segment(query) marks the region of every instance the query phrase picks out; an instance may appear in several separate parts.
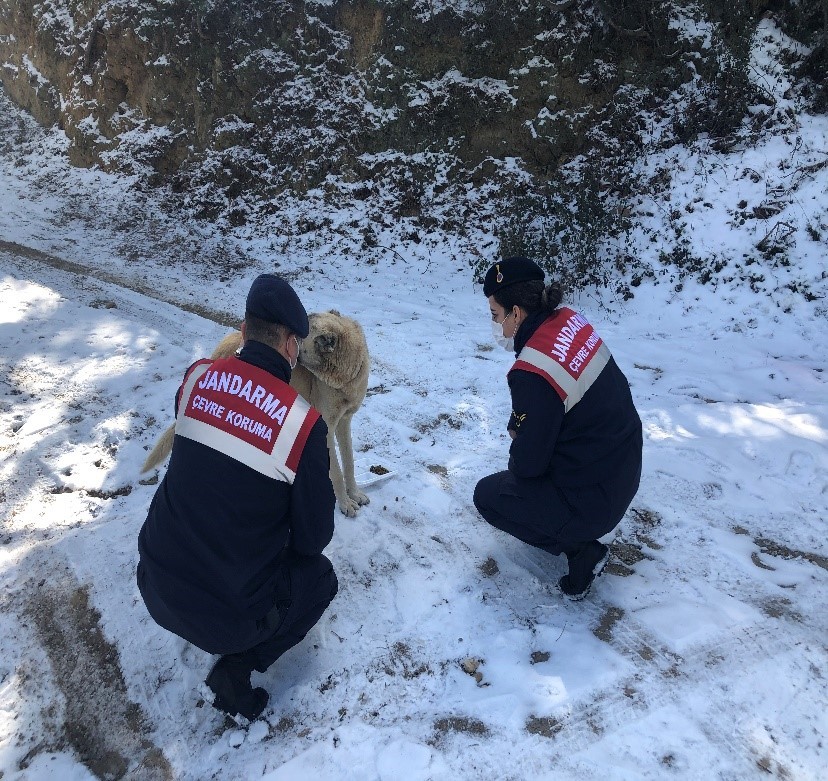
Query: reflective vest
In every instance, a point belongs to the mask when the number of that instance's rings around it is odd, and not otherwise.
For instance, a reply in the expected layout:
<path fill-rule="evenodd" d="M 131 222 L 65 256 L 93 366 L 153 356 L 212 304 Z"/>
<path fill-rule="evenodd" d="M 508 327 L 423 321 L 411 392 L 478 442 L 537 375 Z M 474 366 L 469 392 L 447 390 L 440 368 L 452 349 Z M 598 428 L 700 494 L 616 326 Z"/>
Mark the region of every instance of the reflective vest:
<path fill-rule="evenodd" d="M 289 385 L 266 371 L 234 357 L 215 360 L 204 359 L 192 366 L 182 384 L 175 430 L 176 435 L 195 441 L 220 452 L 274 480 L 293 483 L 303 449 L 313 426 L 321 415 Z"/>
<path fill-rule="evenodd" d="M 565 412 L 569 412 L 582 398 L 612 357 L 609 350 L 592 327 L 582 315 L 566 307 L 560 307 L 556 313 L 541 324 L 518 355 L 510 371 L 518 369 L 540 375 L 554 388 L 564 404 Z"/>

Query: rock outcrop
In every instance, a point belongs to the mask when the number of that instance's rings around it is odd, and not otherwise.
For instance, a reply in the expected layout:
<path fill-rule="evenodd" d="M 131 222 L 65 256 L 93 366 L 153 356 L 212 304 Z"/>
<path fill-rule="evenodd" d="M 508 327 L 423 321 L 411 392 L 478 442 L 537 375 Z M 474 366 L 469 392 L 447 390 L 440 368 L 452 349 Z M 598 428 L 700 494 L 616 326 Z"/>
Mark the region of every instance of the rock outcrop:
<path fill-rule="evenodd" d="M 631 116 L 658 96 L 716 69 L 715 59 L 698 53 L 708 46 L 714 24 L 704 18 L 693 20 L 667 3 L 557 0 L 411 0 L 247 0 L 0 0 L 0 79 L 9 96 L 43 123 L 59 123 L 70 139 L 70 157 L 76 165 L 139 173 L 186 196 L 199 214 L 243 222 L 253 210 L 275 208 L 274 199 L 287 190 L 300 194 L 323 184 L 365 199 L 373 181 L 395 188 L 400 216 L 418 216 L 424 200 L 452 183 L 478 186 L 507 171 L 544 178 L 589 146 L 596 128 L 602 126 L 623 143 L 638 133 Z"/>

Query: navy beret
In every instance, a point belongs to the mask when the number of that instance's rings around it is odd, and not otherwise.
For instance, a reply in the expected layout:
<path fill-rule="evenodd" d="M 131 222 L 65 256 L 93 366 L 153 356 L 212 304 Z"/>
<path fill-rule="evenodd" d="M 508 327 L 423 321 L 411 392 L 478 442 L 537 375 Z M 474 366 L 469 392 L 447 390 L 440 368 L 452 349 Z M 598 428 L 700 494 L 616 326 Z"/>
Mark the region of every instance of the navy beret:
<path fill-rule="evenodd" d="M 261 274 L 252 283 L 246 302 L 246 313 L 267 322 L 282 324 L 299 337 L 305 339 L 309 332 L 309 323 L 307 313 L 297 294 L 286 280 L 274 274 Z"/>
<path fill-rule="evenodd" d="M 492 266 L 487 272 L 484 279 L 483 292 L 488 298 L 500 290 L 516 283 L 535 280 L 544 281 L 544 272 L 535 262 L 523 257 L 517 256 L 504 259 Z"/>

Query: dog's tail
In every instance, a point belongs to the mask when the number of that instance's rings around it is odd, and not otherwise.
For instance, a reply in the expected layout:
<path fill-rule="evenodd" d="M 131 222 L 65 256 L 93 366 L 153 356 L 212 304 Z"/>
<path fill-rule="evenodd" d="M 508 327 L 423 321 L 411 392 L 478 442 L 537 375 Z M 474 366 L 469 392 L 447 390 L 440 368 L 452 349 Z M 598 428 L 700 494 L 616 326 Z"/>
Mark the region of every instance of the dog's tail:
<path fill-rule="evenodd" d="M 175 425 L 173 424 L 160 436 L 152 450 L 147 457 L 141 469 L 142 474 L 160 465 L 169 455 L 172 449 L 175 433 Z"/>

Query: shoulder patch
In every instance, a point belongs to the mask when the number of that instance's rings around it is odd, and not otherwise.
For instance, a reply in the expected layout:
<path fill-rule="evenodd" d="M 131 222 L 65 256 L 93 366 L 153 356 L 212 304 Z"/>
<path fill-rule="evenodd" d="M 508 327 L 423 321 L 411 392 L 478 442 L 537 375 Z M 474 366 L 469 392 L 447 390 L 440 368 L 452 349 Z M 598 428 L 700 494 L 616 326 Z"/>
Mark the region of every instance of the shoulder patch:
<path fill-rule="evenodd" d="M 513 410 L 511 415 L 513 424 L 517 430 L 527 417 L 527 413 L 518 413 Z"/>

